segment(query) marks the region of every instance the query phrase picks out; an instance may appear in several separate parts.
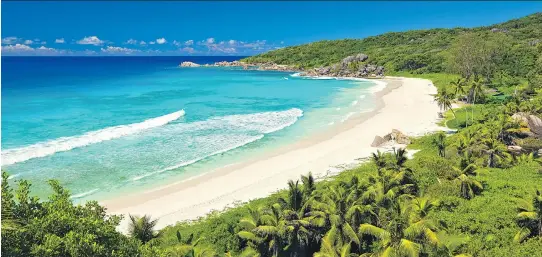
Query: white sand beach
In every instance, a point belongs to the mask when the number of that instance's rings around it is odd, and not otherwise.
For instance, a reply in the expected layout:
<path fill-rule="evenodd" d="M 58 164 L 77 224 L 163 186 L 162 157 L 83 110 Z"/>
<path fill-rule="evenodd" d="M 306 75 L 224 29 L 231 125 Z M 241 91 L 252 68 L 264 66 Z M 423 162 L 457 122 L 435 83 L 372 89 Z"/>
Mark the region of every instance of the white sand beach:
<path fill-rule="evenodd" d="M 103 202 L 111 214 L 149 215 L 159 219 L 157 229 L 183 220 L 195 219 L 208 213 L 213 210 L 221 210 L 237 202 L 244 202 L 252 199 L 264 197 L 280 189 L 285 188 L 289 179 L 298 179 L 300 175 L 307 174 L 310 170 L 317 178 L 338 171 L 340 166 L 357 163 L 356 159 L 367 157 L 377 149 L 370 146 L 376 135 L 383 136 L 395 128 L 410 136 L 416 136 L 440 129 L 437 125 L 439 108 L 431 95 L 436 93 L 436 89 L 429 80 L 421 79 L 388 77 L 382 80 L 387 83 L 387 87 L 376 95 L 381 98 L 375 111 L 361 115 L 339 125 L 332 131 L 323 135 L 317 135 L 304 142 L 295 143 L 291 146 L 274 153 L 241 163 L 228 166 L 189 180 L 181 181 L 145 192 L 125 196 Z M 121 231 L 126 228 L 127 219 L 123 220 Z"/>

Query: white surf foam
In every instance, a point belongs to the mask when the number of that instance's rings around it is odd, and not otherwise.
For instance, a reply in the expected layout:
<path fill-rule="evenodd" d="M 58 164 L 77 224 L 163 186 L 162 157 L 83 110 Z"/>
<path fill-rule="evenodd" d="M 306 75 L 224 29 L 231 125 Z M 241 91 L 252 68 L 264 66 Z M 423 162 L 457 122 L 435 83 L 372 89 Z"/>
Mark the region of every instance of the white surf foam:
<path fill-rule="evenodd" d="M 359 95 L 361 96 L 358 98 L 363 99 L 367 96 L 365 95 Z"/>
<path fill-rule="evenodd" d="M 96 192 L 100 190 L 98 189 L 94 189 L 92 190 L 78 194 L 74 195 L 73 195 L 69 198 L 76 199 L 81 198 L 95 193 Z"/>
<path fill-rule="evenodd" d="M 351 112 L 347 114 L 341 121 L 342 122 L 344 122 L 350 118 L 351 116 L 355 114 L 355 112 Z"/>
<path fill-rule="evenodd" d="M 351 103 L 351 106 L 354 106 L 358 104 L 358 102 L 359 101 L 355 100 Z"/>
<path fill-rule="evenodd" d="M 132 181 L 136 181 L 156 174 L 176 169 L 193 164 L 204 159 L 235 149 L 256 141 L 261 139 L 265 136 L 264 135 L 260 135 L 251 138 L 245 141 L 240 143 L 212 153 L 206 156 L 192 160 L 184 162 L 153 172 L 148 173 L 137 177 L 132 178 Z"/>
<path fill-rule="evenodd" d="M 2 153 L 2 165 L 10 165 L 15 163 L 22 162 L 35 158 L 45 157 L 59 152 L 68 151 L 77 148 L 105 141 L 114 139 L 133 134 L 149 129 L 165 125 L 180 118 L 185 114 L 184 110 L 180 110 L 172 113 L 154 118 L 148 119 L 142 122 L 105 128 L 100 130 L 92 131 L 78 136 L 64 137 L 19 148 L 4 150 Z"/>
<path fill-rule="evenodd" d="M 170 127 L 163 127 L 163 131 L 157 130 L 152 132 L 159 134 L 172 134 L 181 137 L 185 137 L 187 133 L 193 134 L 200 130 L 202 134 L 209 133 L 205 131 L 217 131 L 223 135 L 217 134 L 208 138 L 205 136 L 196 136 L 193 140 L 205 147 L 197 149 L 202 150 L 201 156 L 188 161 L 184 161 L 168 167 L 147 173 L 131 178 L 131 181 L 137 181 L 153 175 L 176 169 L 190 165 L 215 155 L 227 152 L 246 145 L 261 139 L 267 134 L 281 130 L 294 124 L 303 115 L 303 111 L 296 108 L 283 111 L 265 112 L 250 114 L 232 115 L 219 117 L 215 117 L 202 121 L 180 124 L 176 124 Z M 176 141 L 173 139 L 168 142 Z"/>

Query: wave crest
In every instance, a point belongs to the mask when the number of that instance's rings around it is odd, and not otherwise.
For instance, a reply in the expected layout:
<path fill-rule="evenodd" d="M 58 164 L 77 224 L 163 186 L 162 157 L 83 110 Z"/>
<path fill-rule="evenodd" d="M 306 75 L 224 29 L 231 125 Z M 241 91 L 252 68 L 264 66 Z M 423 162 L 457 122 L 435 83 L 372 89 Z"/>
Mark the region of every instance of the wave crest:
<path fill-rule="evenodd" d="M 88 132 L 78 136 L 64 137 L 19 148 L 4 150 L 2 153 L 2 165 L 10 165 L 15 163 L 22 162 L 35 158 L 45 157 L 60 152 L 68 151 L 77 148 L 101 142 L 118 138 L 137 133 L 141 131 L 165 125 L 185 115 L 185 110 L 181 110 L 169 114 L 149 119 L 142 122 L 124 125 L 109 127 L 99 130 Z"/>

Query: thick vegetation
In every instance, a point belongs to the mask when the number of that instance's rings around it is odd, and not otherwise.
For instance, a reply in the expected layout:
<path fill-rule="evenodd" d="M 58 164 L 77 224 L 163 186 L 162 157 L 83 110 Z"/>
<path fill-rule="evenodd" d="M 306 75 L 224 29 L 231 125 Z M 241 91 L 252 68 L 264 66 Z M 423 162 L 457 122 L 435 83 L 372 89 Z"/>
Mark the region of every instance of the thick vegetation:
<path fill-rule="evenodd" d="M 426 73 L 455 72 L 462 69 L 471 72 L 472 67 L 463 64 L 476 59 L 476 55 L 486 55 L 486 59 L 479 59 L 482 63 L 490 64 L 473 71 L 484 73 L 488 71 L 501 70 L 514 77 L 519 76 L 526 77 L 536 61 L 537 54 L 533 47 L 542 37 L 542 12 L 522 18 L 491 26 L 469 29 L 465 28 L 443 29 L 419 30 L 403 32 L 395 32 L 359 39 L 327 40 L 315 42 L 303 45 L 287 47 L 244 59 L 244 61 L 253 63 L 272 62 L 297 66 L 304 68 L 311 68 L 330 65 L 338 62 L 347 56 L 363 53 L 369 55 L 369 62 L 385 66 L 387 71 L 394 72 L 405 71 L 415 73 Z M 452 53 L 461 49 L 462 55 Z M 502 53 L 497 60 L 495 53 Z"/>
<path fill-rule="evenodd" d="M 362 40 L 329 41 L 289 48 L 250 58 L 254 61 L 270 61 L 307 66 L 315 66 L 332 63 L 354 53 L 364 52 L 403 75 L 430 78 L 439 89 L 434 98 L 442 109 L 446 124 L 457 129 L 455 134 L 438 133 L 417 138 L 405 149 L 396 149 L 390 153 L 374 152 L 371 161 L 328 180 L 317 181 L 309 174 L 289 183 L 286 190 L 195 221 L 182 222 L 159 231 L 153 229 L 156 221 L 147 216 L 132 218 L 129 236 L 114 231 L 121 217 L 107 215 L 104 209 L 95 202 L 74 206 L 67 191 L 55 182 L 50 182 L 54 192 L 45 202 L 29 196 L 30 184 L 22 180 L 15 191 L 8 185 L 6 172 L 2 177 L 2 254 L 8 256 L 285 256 L 542 256 L 542 176 L 539 152 L 542 147 L 542 127 L 535 122 L 542 114 L 542 45 L 531 43 L 533 38 L 541 38 L 542 15 L 537 14 L 494 26 L 474 29 L 434 30 L 387 34 Z M 405 152 L 419 149 L 414 159 L 407 160 Z M 459 102 L 463 107 L 451 110 Z"/>

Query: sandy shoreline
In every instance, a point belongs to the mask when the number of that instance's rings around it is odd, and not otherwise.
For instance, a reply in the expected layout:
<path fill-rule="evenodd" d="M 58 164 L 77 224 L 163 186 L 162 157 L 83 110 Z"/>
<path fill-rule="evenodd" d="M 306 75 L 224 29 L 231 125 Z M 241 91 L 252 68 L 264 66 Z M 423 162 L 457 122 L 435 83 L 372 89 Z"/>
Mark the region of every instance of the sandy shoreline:
<path fill-rule="evenodd" d="M 406 134 L 415 136 L 437 130 L 438 108 L 431 94 L 436 93 L 436 89 L 429 80 L 409 78 L 399 78 L 389 77 L 380 81 L 387 83 L 386 87 L 375 94 L 377 100 L 374 111 L 355 116 L 327 132 L 312 136 L 308 139 L 297 142 L 273 152 L 245 162 L 223 167 L 199 176 L 140 193 L 124 196 L 103 202 L 111 214 L 150 215 L 154 218 L 159 218 L 158 228 L 174 224 L 178 221 L 197 218 L 206 214 L 213 210 L 221 210 L 236 202 L 244 202 L 252 199 L 264 197 L 278 190 L 285 188 L 287 180 L 296 178 L 311 171 L 317 178 L 339 171 L 336 167 L 360 162 L 356 159 L 367 157 L 378 148 L 369 147 L 375 136 L 387 134 L 393 129 L 398 129 Z M 121 231 L 126 228 L 127 218 L 120 225 Z"/>

